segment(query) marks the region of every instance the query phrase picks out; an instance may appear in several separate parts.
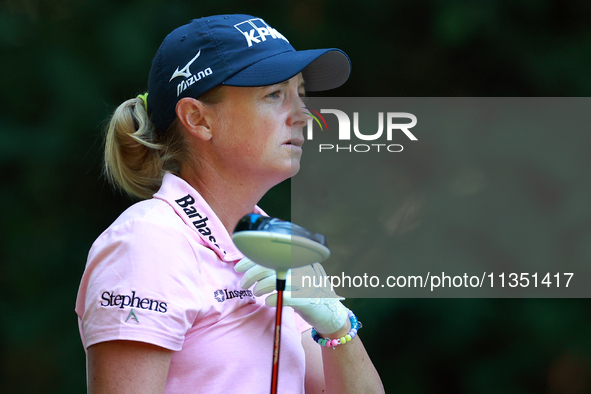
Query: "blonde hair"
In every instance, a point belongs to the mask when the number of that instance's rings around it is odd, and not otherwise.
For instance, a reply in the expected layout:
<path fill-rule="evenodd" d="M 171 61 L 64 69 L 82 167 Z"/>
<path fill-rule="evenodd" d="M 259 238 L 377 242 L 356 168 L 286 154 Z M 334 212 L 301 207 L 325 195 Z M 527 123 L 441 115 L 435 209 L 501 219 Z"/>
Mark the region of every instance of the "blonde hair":
<path fill-rule="evenodd" d="M 111 184 L 129 195 L 141 199 L 148 199 L 159 190 L 164 174 L 168 171 L 179 175 L 182 164 L 190 157 L 178 119 L 174 120 L 166 131 L 157 130 L 151 121 L 145 107 L 142 99 L 138 97 L 126 101 L 119 106 L 113 114 L 106 129 L 104 157 L 104 174 Z M 222 85 L 208 91 L 198 98 L 203 103 L 213 105 L 223 101 Z"/>

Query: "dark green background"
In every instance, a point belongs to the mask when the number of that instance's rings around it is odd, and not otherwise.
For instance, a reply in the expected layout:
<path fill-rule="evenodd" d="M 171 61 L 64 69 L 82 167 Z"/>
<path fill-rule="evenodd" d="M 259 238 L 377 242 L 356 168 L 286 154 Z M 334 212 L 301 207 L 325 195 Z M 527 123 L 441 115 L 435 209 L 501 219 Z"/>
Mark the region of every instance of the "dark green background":
<path fill-rule="evenodd" d="M 264 18 L 297 48 L 338 47 L 349 53 L 354 66 L 349 83 L 329 95 L 351 96 L 589 96 L 591 92 L 591 3 L 573 0 L 453 1 L 380 1 L 208 2 L 150 1 L 17 0 L 0 2 L 0 161 L 2 177 L 0 200 L 3 209 L 0 259 L 0 393 L 77 393 L 85 391 L 85 362 L 73 308 L 79 281 L 91 242 L 132 202 L 112 191 L 100 176 L 102 133 L 105 118 L 121 102 L 145 91 L 151 59 L 164 36 L 172 29 L 197 17 L 220 13 L 250 13 Z M 346 301 L 366 325 L 360 333 L 389 393 L 591 393 L 590 367 L 591 353 L 590 300 L 510 300 L 480 299 L 444 300 L 363 300 Z M 260 203 L 271 215 L 289 218 L 289 184 L 283 184 Z M 560 197 L 560 184 L 546 184 L 543 172 L 539 178 L 540 192 Z M 591 230 L 591 218 L 583 218 L 572 237 L 587 236 Z"/>

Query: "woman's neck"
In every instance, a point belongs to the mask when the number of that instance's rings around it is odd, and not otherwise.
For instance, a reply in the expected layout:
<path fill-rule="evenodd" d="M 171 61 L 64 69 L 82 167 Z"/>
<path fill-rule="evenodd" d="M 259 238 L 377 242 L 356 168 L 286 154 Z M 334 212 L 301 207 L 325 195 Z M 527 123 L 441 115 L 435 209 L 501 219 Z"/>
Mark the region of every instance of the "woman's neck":
<path fill-rule="evenodd" d="M 254 207 L 263 196 L 273 185 L 263 184 L 252 179 L 238 179 L 232 176 L 225 176 L 216 171 L 214 171 L 206 165 L 200 165 L 199 171 L 195 171 L 192 167 L 183 167 L 180 176 L 194 188 L 201 195 L 218 217 L 230 235 L 233 233 L 235 227 L 240 219 L 245 215 L 252 212 Z"/>

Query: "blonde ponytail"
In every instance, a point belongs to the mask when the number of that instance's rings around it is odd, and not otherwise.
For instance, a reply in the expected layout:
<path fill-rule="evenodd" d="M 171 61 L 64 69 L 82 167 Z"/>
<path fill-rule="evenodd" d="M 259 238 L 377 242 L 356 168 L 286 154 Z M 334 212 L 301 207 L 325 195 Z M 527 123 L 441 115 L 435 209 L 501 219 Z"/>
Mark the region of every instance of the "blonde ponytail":
<path fill-rule="evenodd" d="M 112 184 L 133 197 L 144 199 L 150 198 L 160 187 L 164 173 L 168 171 L 175 173 L 180 172 L 180 164 L 184 159 L 186 152 L 184 141 L 182 135 L 177 129 L 175 121 L 164 134 L 164 137 L 160 138 L 146 111 L 143 100 L 139 97 L 125 101 L 115 111 L 108 125 L 106 133 L 104 159 L 104 172 L 106 177 Z"/>
<path fill-rule="evenodd" d="M 145 95 L 125 101 L 117 108 L 111 118 L 106 131 L 104 159 L 104 173 L 109 182 L 131 196 L 142 199 L 148 199 L 159 190 L 165 172 L 171 172 L 180 176 L 181 165 L 189 159 L 189 154 L 178 119 L 175 119 L 166 131 L 156 130 L 146 111 Z M 207 105 L 215 105 L 223 101 L 225 97 L 225 90 L 223 85 L 219 85 L 204 93 L 197 99 Z"/>

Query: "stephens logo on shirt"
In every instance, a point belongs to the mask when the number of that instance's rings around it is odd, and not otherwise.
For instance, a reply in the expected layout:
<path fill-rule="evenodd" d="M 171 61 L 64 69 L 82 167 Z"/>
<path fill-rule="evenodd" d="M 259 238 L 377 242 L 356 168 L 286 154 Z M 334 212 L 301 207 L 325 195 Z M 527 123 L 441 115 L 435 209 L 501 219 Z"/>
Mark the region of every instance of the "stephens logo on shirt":
<path fill-rule="evenodd" d="M 244 299 L 242 298 L 248 297 L 256 299 L 251 290 L 238 290 L 218 289 L 213 294 L 215 299 L 219 302 L 224 302 L 225 300 L 229 300 L 235 298 Z"/>
<path fill-rule="evenodd" d="M 129 307 L 165 313 L 167 312 L 167 303 L 146 298 L 135 297 L 135 291 L 132 291 L 130 295 L 119 294 L 115 295 L 113 291 L 104 291 L 101 296 L 102 301 L 99 303 L 103 307 L 111 307 L 116 306 L 123 310 L 126 306 Z"/>

